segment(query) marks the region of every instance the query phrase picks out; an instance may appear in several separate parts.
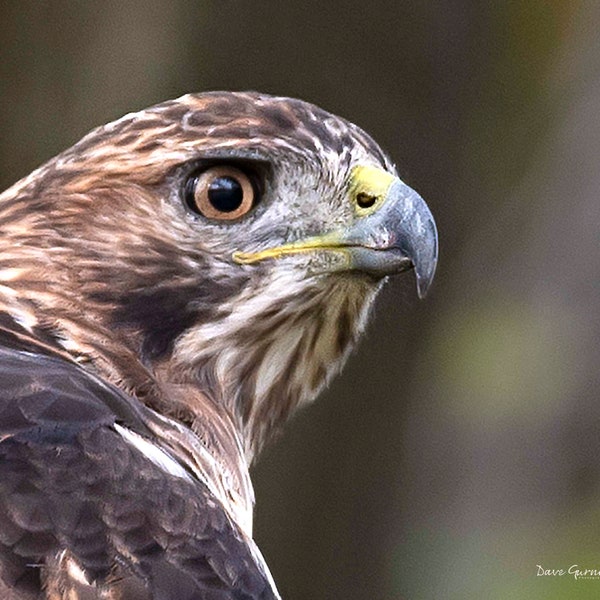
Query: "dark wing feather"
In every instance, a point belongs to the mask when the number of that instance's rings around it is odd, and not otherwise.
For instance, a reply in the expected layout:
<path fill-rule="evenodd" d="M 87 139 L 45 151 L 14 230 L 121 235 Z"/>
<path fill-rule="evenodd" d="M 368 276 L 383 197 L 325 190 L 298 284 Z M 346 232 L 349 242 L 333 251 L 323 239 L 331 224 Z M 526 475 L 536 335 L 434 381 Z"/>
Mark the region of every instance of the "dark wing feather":
<path fill-rule="evenodd" d="M 42 588 L 58 590 L 77 583 L 65 580 L 64 562 L 58 558 L 64 549 L 94 585 L 114 591 L 116 598 L 243 600 L 277 598 L 262 567 L 258 565 L 251 548 L 218 501 L 197 477 L 172 475 L 155 464 L 119 433 L 119 426 L 151 439 L 143 421 L 146 408 L 76 365 L 56 358 L 0 347 L 0 574 L 15 598 L 45 598 Z M 95 588 L 84 585 L 76 597 L 97 598 Z"/>

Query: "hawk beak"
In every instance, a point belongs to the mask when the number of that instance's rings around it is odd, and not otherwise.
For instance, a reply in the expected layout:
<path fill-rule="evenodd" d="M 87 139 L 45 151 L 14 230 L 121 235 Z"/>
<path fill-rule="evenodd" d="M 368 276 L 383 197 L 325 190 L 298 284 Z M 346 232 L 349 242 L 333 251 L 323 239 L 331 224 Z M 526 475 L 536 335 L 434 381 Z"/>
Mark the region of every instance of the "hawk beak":
<path fill-rule="evenodd" d="M 428 207 L 420 195 L 405 184 L 398 178 L 394 178 L 376 210 L 356 220 L 352 226 L 341 235 L 340 242 L 349 253 L 352 267 L 381 277 L 405 271 L 414 267 L 416 277 L 418 294 L 421 299 L 425 296 L 432 282 L 437 264 L 438 250 L 438 237 L 434 219 Z"/>
<path fill-rule="evenodd" d="M 344 256 L 342 270 L 358 270 L 379 278 L 398 273 L 414 268 L 416 276 L 418 296 L 423 299 L 431 285 L 437 264 L 438 248 L 437 230 L 432 214 L 422 198 L 398 178 L 376 167 L 357 167 L 353 173 L 351 195 L 355 208 L 356 218 L 347 229 L 309 238 L 295 242 L 254 252 L 234 252 L 232 258 L 239 264 L 253 264 L 268 259 L 278 259 L 287 255 L 320 252 L 335 252 Z"/>

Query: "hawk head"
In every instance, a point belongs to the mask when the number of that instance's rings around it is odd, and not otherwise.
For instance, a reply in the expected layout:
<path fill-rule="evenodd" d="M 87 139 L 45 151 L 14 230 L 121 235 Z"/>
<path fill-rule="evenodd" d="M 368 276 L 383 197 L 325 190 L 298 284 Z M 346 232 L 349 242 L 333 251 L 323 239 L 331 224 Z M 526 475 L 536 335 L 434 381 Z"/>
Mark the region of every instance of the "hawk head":
<path fill-rule="evenodd" d="M 414 267 L 419 295 L 426 294 L 438 260 L 435 223 L 424 201 L 398 178 L 394 167 L 372 139 L 359 128 L 312 105 L 296 100 L 251 93 L 209 93 L 182 97 L 124 117 L 95 130 L 0 196 L 0 277 L 3 311 L 18 323 L 13 335 L 33 335 L 50 349 L 88 366 L 163 414 L 193 423 L 198 413 L 196 402 L 201 396 L 230 416 L 249 460 L 295 408 L 312 399 L 341 366 L 364 327 L 369 308 L 385 277 Z"/>

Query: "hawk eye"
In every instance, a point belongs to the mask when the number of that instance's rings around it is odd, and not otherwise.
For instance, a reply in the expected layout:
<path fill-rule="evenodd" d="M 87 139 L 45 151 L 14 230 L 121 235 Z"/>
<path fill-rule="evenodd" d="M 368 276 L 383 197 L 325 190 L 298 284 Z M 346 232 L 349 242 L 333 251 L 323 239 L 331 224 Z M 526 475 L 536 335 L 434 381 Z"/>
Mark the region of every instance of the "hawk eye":
<path fill-rule="evenodd" d="M 247 213 L 254 205 L 256 201 L 256 194 L 255 189 L 248 175 L 236 167 L 225 165 L 209 168 L 198 175 L 189 180 L 186 189 L 186 200 L 191 209 L 209 219 L 228 220 L 236 219 Z"/>

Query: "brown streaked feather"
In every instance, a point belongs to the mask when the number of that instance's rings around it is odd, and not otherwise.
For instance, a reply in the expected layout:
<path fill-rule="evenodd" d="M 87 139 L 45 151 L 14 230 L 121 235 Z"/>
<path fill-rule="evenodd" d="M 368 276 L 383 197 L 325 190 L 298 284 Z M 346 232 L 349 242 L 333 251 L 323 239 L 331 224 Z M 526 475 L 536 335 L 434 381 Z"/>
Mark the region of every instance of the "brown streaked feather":
<path fill-rule="evenodd" d="M 233 262 L 234 251 L 268 247 L 325 233 L 349 221 L 353 208 L 344 200 L 350 169 L 359 162 L 394 169 L 374 141 L 358 127 L 305 102 L 256 94 L 220 92 L 182 97 L 122 118 L 97 129 L 0 195 L 0 375 L 15 386 L 0 386 L 0 499 L 0 574 L 18 599 L 31 598 L 123 599 L 185 597 L 271 600 L 279 596 L 251 536 L 253 494 L 247 466 L 297 408 L 312 400 L 342 366 L 362 330 L 380 283 L 363 274 L 318 272 L 308 258 L 302 265 L 282 260 L 250 267 Z M 195 215 L 185 203 L 186 181 L 204 167 L 221 163 L 238 165 L 255 172 L 262 201 L 244 218 L 225 225 Z"/>

